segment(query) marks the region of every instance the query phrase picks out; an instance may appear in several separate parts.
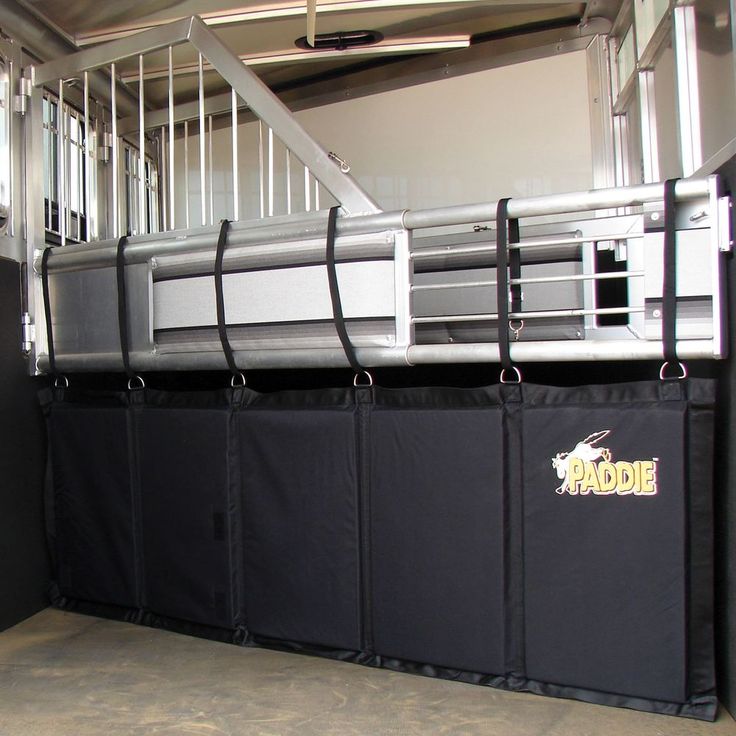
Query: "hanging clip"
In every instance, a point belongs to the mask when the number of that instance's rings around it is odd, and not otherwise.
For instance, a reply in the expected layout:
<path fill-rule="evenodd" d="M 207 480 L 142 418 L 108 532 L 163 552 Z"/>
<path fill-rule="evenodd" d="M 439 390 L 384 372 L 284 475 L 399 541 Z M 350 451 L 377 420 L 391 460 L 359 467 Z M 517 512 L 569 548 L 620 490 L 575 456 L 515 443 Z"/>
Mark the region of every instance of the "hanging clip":
<path fill-rule="evenodd" d="M 510 320 L 508 324 L 509 326 L 509 330 L 513 333 L 515 342 L 519 340 L 519 336 L 524 327 L 524 320 Z M 514 325 L 518 323 L 518 327 Z"/>
<path fill-rule="evenodd" d="M 339 166 L 341 173 L 346 174 L 350 172 L 351 168 L 349 164 L 343 159 L 334 152 L 328 152 L 328 157 L 334 161 L 339 164 Z"/>

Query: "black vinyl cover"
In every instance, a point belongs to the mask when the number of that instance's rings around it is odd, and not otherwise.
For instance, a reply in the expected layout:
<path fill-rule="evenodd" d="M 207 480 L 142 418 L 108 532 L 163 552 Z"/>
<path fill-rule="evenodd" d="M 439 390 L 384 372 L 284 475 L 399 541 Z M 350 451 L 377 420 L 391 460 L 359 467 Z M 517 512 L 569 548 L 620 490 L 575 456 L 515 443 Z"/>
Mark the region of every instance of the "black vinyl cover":
<path fill-rule="evenodd" d="M 258 394 L 247 389 L 208 393 L 141 391 L 113 394 L 45 390 L 42 396 L 52 448 L 54 537 L 59 604 L 241 643 L 266 645 L 469 682 L 706 719 L 715 718 L 712 613 L 712 514 L 713 382 L 692 380 L 565 388 L 513 384 L 483 388 L 335 389 Z"/>

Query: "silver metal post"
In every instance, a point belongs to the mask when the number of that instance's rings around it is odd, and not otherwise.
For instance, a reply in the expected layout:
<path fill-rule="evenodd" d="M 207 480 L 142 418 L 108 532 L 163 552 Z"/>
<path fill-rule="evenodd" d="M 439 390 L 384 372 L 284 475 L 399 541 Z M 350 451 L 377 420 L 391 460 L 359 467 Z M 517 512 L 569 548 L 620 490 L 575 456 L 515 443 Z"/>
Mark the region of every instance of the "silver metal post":
<path fill-rule="evenodd" d="M 75 116 L 77 143 L 76 155 L 77 159 L 77 204 L 78 204 L 76 233 L 77 233 L 77 241 L 83 242 L 82 229 L 82 215 L 84 211 L 85 183 L 85 178 L 83 177 L 84 163 L 84 155 L 82 145 L 82 136 L 83 126 L 78 116 Z"/>
<path fill-rule="evenodd" d="M 239 220 L 239 198 L 238 175 L 238 124 L 237 101 L 237 95 L 234 89 L 230 90 L 232 95 L 231 104 L 232 145 L 232 177 L 233 199 L 233 221 Z"/>
<path fill-rule="evenodd" d="M 273 216 L 274 212 L 274 141 L 273 130 L 269 126 L 268 131 L 268 212 L 269 216 Z"/>
<path fill-rule="evenodd" d="M 48 133 L 48 156 L 49 164 L 51 163 L 52 144 L 53 136 L 57 136 L 57 145 L 58 143 L 58 123 L 56 132 L 54 134 L 52 116 L 52 105 L 50 99 L 46 99 L 46 104 L 45 108 L 47 117 L 48 127 L 47 131 Z M 46 216 L 46 228 L 52 231 L 52 210 L 51 205 L 53 198 L 53 167 L 49 165 L 48 170 L 47 182 L 48 188 L 48 204 Z"/>
<path fill-rule="evenodd" d="M 168 52 L 169 74 L 168 102 L 169 126 L 169 172 L 168 177 L 169 185 L 168 189 L 169 205 L 169 229 L 175 229 L 175 163 L 174 144 L 175 138 L 174 115 L 173 69 L 173 48 L 169 45 Z"/>
<path fill-rule="evenodd" d="M 168 221 L 168 207 L 167 203 L 168 179 L 167 144 L 166 146 L 166 126 L 161 126 L 158 153 L 160 161 L 160 178 L 162 190 L 160 199 L 163 209 L 161 220 L 165 231 Z M 152 222 L 152 230 L 155 230 Z"/>
<path fill-rule="evenodd" d="M 116 73 L 116 66 L 113 62 L 111 65 L 111 115 L 112 137 L 111 143 L 112 165 L 112 195 L 113 225 L 112 230 L 114 239 L 120 237 L 119 208 L 119 144 L 117 134 L 117 96 Z"/>
<path fill-rule="evenodd" d="M 207 134 L 208 140 L 208 169 L 209 191 L 209 223 L 214 224 L 214 191 L 213 158 L 213 143 L 212 139 L 213 135 L 212 131 L 213 119 L 211 115 L 208 118 L 208 130 Z"/>
<path fill-rule="evenodd" d="M 83 75 L 84 79 L 84 187 L 84 211 L 86 224 L 85 231 L 85 241 L 90 242 L 91 212 L 91 151 L 90 122 L 89 97 L 89 75 L 86 70 Z"/>
<path fill-rule="evenodd" d="M 291 152 L 287 147 L 286 152 L 286 188 L 287 210 L 287 214 L 292 214 L 292 204 L 291 181 Z"/>
<path fill-rule="evenodd" d="M 311 211 L 311 195 L 310 174 L 309 170 L 307 166 L 304 166 L 304 185 L 305 205 L 305 209 L 307 212 Z"/>
<path fill-rule="evenodd" d="M 698 70 L 696 26 L 696 8 L 693 4 L 686 6 L 677 6 L 673 9 L 675 49 L 677 76 L 677 95 L 679 116 L 680 142 L 684 177 L 690 176 L 701 167 L 703 162 Z"/>
<path fill-rule="evenodd" d="M 200 163 L 201 212 L 201 223 L 203 226 L 207 224 L 206 201 L 205 151 L 205 122 L 204 99 L 203 66 L 203 56 L 199 52 L 198 59 L 199 112 L 199 141 Z"/>
<path fill-rule="evenodd" d="M 64 129 L 65 131 L 64 96 L 63 79 L 59 79 L 58 112 L 58 138 L 57 157 L 58 179 L 58 218 L 60 237 L 62 246 L 66 244 L 66 177 L 65 154 L 65 140 Z"/>
<path fill-rule="evenodd" d="M 188 230 L 190 226 L 189 184 L 189 146 L 188 121 L 184 121 L 184 161 L 185 199 L 185 226 Z"/>
<path fill-rule="evenodd" d="M 139 233 L 142 234 L 146 232 L 146 193 L 145 170 L 145 127 L 144 114 L 145 110 L 144 105 L 144 59 L 143 54 L 139 54 L 139 165 L 139 189 L 138 193 L 139 213 Z"/>
<path fill-rule="evenodd" d="M 260 217 L 265 218 L 265 192 L 264 169 L 263 137 L 263 125 L 260 119 L 258 125 L 259 137 L 259 154 L 258 158 L 259 162 L 259 183 L 260 205 Z"/>

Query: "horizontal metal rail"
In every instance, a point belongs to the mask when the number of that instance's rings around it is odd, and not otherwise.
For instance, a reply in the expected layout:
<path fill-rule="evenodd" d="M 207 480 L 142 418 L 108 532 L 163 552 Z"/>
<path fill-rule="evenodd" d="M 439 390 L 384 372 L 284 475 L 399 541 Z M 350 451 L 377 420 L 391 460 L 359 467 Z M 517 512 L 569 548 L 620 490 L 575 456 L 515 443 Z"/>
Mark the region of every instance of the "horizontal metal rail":
<path fill-rule="evenodd" d="M 510 358 L 517 363 L 545 362 L 654 360 L 663 359 L 662 341 L 613 340 L 599 341 L 570 340 L 565 342 L 535 341 L 513 342 L 510 347 Z M 368 367 L 383 367 L 431 364 L 499 363 L 500 355 L 497 343 L 455 343 L 447 344 L 413 345 L 408 348 L 356 348 L 356 355 L 361 364 Z M 269 369 L 292 368 L 297 365 L 303 368 L 337 368 L 349 366 L 341 348 L 293 350 L 289 349 L 244 351 L 236 350 L 234 354 L 237 364 L 245 369 Z M 135 371 L 227 370 L 227 363 L 222 352 L 178 353 L 156 353 L 136 351 L 130 353 L 131 365 Z M 67 372 L 123 371 L 122 359 L 118 353 L 93 354 L 61 354 L 56 357 L 57 369 Z M 677 356 L 683 360 L 713 357 L 711 340 L 685 340 L 677 342 Z M 40 355 L 37 362 L 38 371 L 48 371 L 48 359 L 46 355 Z"/>
<path fill-rule="evenodd" d="M 645 276 L 645 271 L 621 271 L 619 272 L 609 272 L 590 274 L 577 274 L 560 276 L 536 277 L 513 279 L 509 279 L 508 284 L 513 285 L 538 284 L 564 282 L 608 280 L 635 277 L 641 277 Z M 410 291 L 417 292 L 467 288 L 494 287 L 498 285 L 496 281 L 476 281 L 463 283 L 457 282 L 442 284 L 435 284 L 413 285 Z"/>
<path fill-rule="evenodd" d="M 555 318 L 563 318 L 598 315 L 610 315 L 644 313 L 645 307 L 613 307 L 609 308 L 573 309 L 547 310 L 509 313 L 508 318 L 512 320 L 521 320 Z M 498 313 L 479 313 L 475 314 L 449 315 L 439 315 L 412 317 L 412 323 L 417 324 L 470 322 L 493 321 L 498 320 Z"/>
<path fill-rule="evenodd" d="M 515 243 L 507 245 L 509 250 L 523 250 L 535 248 L 545 248 L 559 246 L 577 246 L 592 243 L 611 241 L 619 241 L 644 237 L 644 233 L 620 233 L 616 234 L 586 237 L 580 236 L 559 239 L 557 238 Z M 496 253 L 496 244 L 477 244 L 477 245 L 457 247 L 454 248 L 450 246 L 434 248 L 419 249 L 412 251 L 411 256 L 414 260 L 444 256 L 469 255 L 481 253 Z"/>
<path fill-rule="evenodd" d="M 659 183 L 618 189 L 595 190 L 575 193 L 512 199 L 509 203 L 509 216 L 514 217 L 527 217 L 581 212 L 589 210 L 631 206 L 660 201 L 663 197 L 663 185 Z M 336 231 L 338 236 L 405 228 L 409 230 L 495 221 L 496 202 L 428 210 L 387 212 L 338 218 Z M 326 237 L 327 212 L 313 212 L 299 215 L 233 223 L 228 240 L 233 246 L 294 241 L 306 238 Z M 125 263 L 144 263 L 157 255 L 214 250 L 219 230 L 215 225 L 210 227 L 130 237 L 125 252 Z M 70 246 L 55 250 L 48 261 L 49 272 L 84 270 L 115 265 L 117 240 L 106 240 L 94 245 Z M 679 180 L 676 186 L 676 197 L 679 202 L 708 197 L 709 192 L 709 178 L 693 180 Z M 33 264 L 37 272 L 40 267 L 40 253 Z"/>

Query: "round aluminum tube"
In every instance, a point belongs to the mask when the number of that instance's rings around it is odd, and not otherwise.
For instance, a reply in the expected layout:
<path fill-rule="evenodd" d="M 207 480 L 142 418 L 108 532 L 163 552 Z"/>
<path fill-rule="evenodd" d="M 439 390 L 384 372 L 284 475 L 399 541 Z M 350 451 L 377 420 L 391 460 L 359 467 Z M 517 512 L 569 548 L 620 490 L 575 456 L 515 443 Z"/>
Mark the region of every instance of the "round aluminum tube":
<path fill-rule="evenodd" d="M 516 218 L 581 212 L 590 210 L 634 206 L 663 199 L 663 184 L 647 184 L 633 187 L 514 199 L 509 203 L 509 216 Z M 403 228 L 415 229 L 469 224 L 495 220 L 496 202 L 425 210 L 395 212 L 340 218 L 337 225 L 337 236 Z M 232 224 L 228 242 L 233 245 L 246 245 L 270 242 L 285 242 L 314 237 L 323 237 L 326 233 L 327 212 L 316 212 L 298 219 L 288 216 Z M 158 255 L 190 252 L 214 249 L 219 228 L 210 227 L 130 238 L 125 251 L 125 260 L 128 264 L 145 262 Z M 93 246 L 82 244 L 55 251 L 48 261 L 49 272 L 81 270 L 114 266 L 116 257 L 116 240 L 107 240 Z M 676 190 L 678 200 L 707 197 L 709 193 L 709 179 L 679 180 Z M 40 268 L 40 254 L 34 263 L 35 271 Z"/>
<path fill-rule="evenodd" d="M 248 351 L 234 351 L 235 362 L 243 371 L 263 369 L 291 369 L 297 366 L 307 369 L 336 368 L 350 367 L 342 348 L 319 348 L 306 350 L 290 349 Z M 135 351 L 130 353 L 131 367 L 136 371 L 227 370 L 228 366 L 223 353 L 218 352 L 187 353 L 183 352 L 161 353 Z M 120 353 L 88 353 L 90 354 L 56 354 L 57 369 L 63 372 L 124 371 Z M 408 366 L 406 348 L 357 348 L 356 352 L 359 362 L 366 366 Z M 40 355 L 37 361 L 37 371 L 48 372 L 48 355 Z"/>
<path fill-rule="evenodd" d="M 544 341 L 519 342 L 511 345 L 511 357 L 514 362 L 525 363 L 557 361 L 575 362 L 662 359 L 663 349 L 661 341 L 642 341 L 613 340 L 590 343 L 583 341 L 568 341 L 563 344 Z M 498 343 L 453 344 L 415 345 L 408 348 L 357 348 L 356 353 L 361 364 L 369 368 L 427 364 L 500 363 Z M 341 348 L 332 349 L 235 351 L 236 363 L 245 370 L 303 368 L 344 368 L 349 366 Z M 137 371 L 227 370 L 227 363 L 221 352 L 196 353 L 156 353 L 139 351 L 130 353 L 132 368 Z M 123 371 L 123 363 L 119 353 L 57 355 L 56 361 L 58 370 L 69 372 Z M 713 359 L 713 343 L 708 340 L 685 340 L 677 343 L 677 355 L 681 360 Z M 42 354 L 37 361 L 37 371 L 48 372 L 48 357 Z"/>

